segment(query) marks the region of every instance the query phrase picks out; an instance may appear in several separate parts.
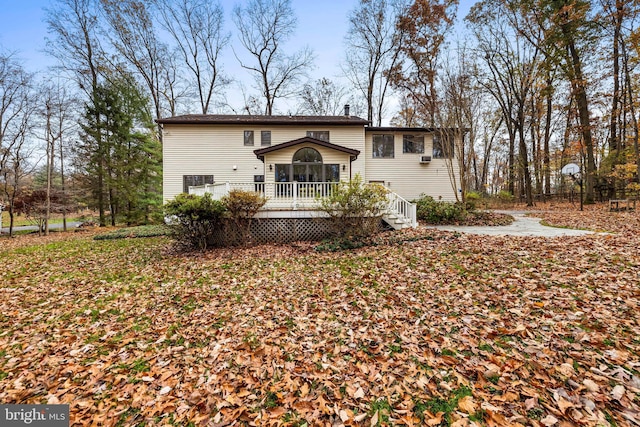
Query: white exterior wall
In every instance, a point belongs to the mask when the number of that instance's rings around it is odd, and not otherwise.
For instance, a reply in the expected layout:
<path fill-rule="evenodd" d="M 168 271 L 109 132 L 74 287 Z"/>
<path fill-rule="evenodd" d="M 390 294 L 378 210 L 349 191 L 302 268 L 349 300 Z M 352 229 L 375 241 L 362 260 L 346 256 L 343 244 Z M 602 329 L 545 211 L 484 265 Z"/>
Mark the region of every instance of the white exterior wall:
<path fill-rule="evenodd" d="M 274 125 L 209 125 L 203 124 L 191 125 L 165 124 L 163 131 L 163 198 L 165 202 L 172 199 L 183 190 L 183 175 L 214 175 L 215 183 L 234 182 L 254 182 L 254 175 L 265 175 L 265 181 L 273 181 L 274 171 L 268 171 L 267 165 L 255 156 L 254 150 L 262 148 L 260 139 L 262 130 L 271 130 L 271 146 L 304 137 L 308 131 L 330 131 L 330 143 L 362 151 L 357 160 L 352 163 L 352 174 L 360 173 L 365 178 L 364 142 L 365 138 L 364 127 L 360 126 Z M 244 130 L 254 130 L 254 146 L 244 146 Z M 324 163 L 333 163 L 331 157 L 327 157 Z"/>
<path fill-rule="evenodd" d="M 370 131 L 366 133 L 366 139 L 364 156 L 366 163 L 366 182 L 375 181 L 383 181 L 388 188 L 408 200 L 416 199 L 423 193 L 432 197 L 436 200 L 451 201 L 456 201 L 455 193 L 461 187 L 458 159 L 432 159 L 430 163 L 420 164 L 420 157 L 424 155 L 432 156 L 432 137 L 431 133 L 425 133 L 424 144 L 424 153 L 420 154 L 408 153 L 403 153 L 403 134 L 419 134 L 416 132 L 404 131 L 382 131 L 378 132 Z M 373 134 L 394 134 L 394 158 L 373 158 Z M 452 162 L 455 178 L 455 184 L 452 183 L 447 162 Z"/>

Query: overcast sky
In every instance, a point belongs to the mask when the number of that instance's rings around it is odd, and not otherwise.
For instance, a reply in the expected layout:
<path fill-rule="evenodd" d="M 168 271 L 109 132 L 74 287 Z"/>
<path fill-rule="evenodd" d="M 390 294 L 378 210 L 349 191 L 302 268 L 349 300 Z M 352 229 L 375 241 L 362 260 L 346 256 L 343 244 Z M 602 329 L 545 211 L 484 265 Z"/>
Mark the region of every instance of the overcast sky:
<path fill-rule="evenodd" d="M 315 52 L 315 68 L 310 77 L 317 78 L 325 77 L 338 81 L 341 73 L 340 64 L 343 59 L 345 47 L 344 39 L 347 29 L 347 17 L 350 11 L 354 9 L 359 0 L 291 0 L 298 20 L 296 35 L 287 47 L 292 50 L 307 45 Z M 47 33 L 44 8 L 50 6 L 50 0 L 0 0 L 0 48 L 5 51 L 16 51 L 18 58 L 22 60 L 29 72 L 45 71 L 47 67 L 54 64 L 54 60 L 45 54 L 45 40 Z M 223 65 L 226 71 L 235 78 L 243 80 L 248 87 L 252 84 L 247 72 L 241 69 L 230 48 L 226 50 Z M 232 33 L 231 43 L 237 49 L 241 49 L 239 42 L 235 35 L 235 28 L 231 19 L 231 11 L 238 0 L 223 0 L 221 3 L 225 11 L 225 28 Z M 461 18 L 465 16 L 474 0 L 461 0 L 458 16 Z"/>

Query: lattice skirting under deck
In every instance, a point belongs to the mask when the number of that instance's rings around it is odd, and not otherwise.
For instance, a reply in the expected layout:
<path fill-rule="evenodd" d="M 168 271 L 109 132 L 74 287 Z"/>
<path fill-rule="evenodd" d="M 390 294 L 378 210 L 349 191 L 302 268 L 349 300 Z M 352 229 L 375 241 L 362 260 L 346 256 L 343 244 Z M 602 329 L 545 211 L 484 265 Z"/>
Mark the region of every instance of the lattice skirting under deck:
<path fill-rule="evenodd" d="M 252 244 L 275 243 L 285 243 L 297 241 L 319 241 L 331 237 L 335 234 L 330 221 L 326 218 L 256 218 L 251 221 L 248 233 L 246 226 L 240 227 L 228 219 L 215 237 L 213 242 L 208 242 L 215 246 L 223 246 L 240 245 L 246 242 Z M 382 227 L 381 220 L 377 218 L 371 218 L 372 223 L 368 228 L 373 230 Z"/>

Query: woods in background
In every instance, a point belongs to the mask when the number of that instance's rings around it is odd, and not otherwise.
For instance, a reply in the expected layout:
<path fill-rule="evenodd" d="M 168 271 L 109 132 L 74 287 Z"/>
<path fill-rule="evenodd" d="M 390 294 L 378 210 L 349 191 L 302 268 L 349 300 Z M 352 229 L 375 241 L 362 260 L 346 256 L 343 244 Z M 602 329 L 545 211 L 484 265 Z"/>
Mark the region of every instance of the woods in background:
<path fill-rule="evenodd" d="M 100 225 L 149 222 L 161 209 L 161 131 L 154 119 L 188 113 L 283 114 L 340 115 L 343 104 L 350 103 L 352 114 L 366 118 L 374 127 L 389 123 L 395 126 L 457 129 L 464 133 L 463 144 L 455 147 L 443 140 L 442 147 L 451 147 L 462 170 L 462 196 L 471 191 L 486 195 L 508 194 L 532 206 L 537 197 L 548 197 L 575 185 L 559 172 L 567 162 L 580 165 L 586 202 L 637 195 L 640 160 L 638 133 L 638 61 L 640 57 L 639 2 L 618 0 L 545 0 L 525 1 L 487 0 L 476 2 L 466 16 L 459 16 L 457 0 L 359 0 L 347 16 L 335 16 L 348 22 L 340 76 L 310 77 L 315 65 L 312 48 L 290 49 L 286 46 L 297 34 L 297 19 L 291 0 L 249 0 L 225 11 L 219 2 L 203 0 L 53 0 L 47 10 L 48 52 L 58 63 L 45 77 L 26 69 L 12 52 L 0 51 L 0 199 L 12 219 L 20 200 L 40 196 L 45 219 L 54 211 L 65 214 L 74 206 L 86 206 L 98 210 Z M 247 84 L 226 70 L 230 51 L 246 73 Z M 230 12 L 232 31 L 228 31 L 225 12 Z M 442 132 L 440 138 L 449 138 L 450 132 Z"/>

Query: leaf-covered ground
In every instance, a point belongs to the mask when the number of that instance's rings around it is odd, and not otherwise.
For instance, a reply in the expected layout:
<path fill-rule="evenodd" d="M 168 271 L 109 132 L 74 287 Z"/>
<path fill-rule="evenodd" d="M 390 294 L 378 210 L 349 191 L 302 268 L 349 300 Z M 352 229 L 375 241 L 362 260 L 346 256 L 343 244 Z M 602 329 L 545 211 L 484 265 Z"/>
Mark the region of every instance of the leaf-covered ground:
<path fill-rule="evenodd" d="M 73 425 L 231 425 L 334 426 L 345 425 L 628 426 L 640 424 L 640 214 L 612 213 L 593 208 L 581 213 L 576 210 L 535 214 L 554 224 L 618 232 L 557 239 L 478 236 L 422 229 L 382 236 L 378 244 L 350 251 L 319 254 L 311 244 L 220 250 L 188 255 L 173 254 L 165 238 L 94 241 L 91 233 L 59 234 L 44 238 L 0 239 L 0 403 L 69 403 Z"/>

